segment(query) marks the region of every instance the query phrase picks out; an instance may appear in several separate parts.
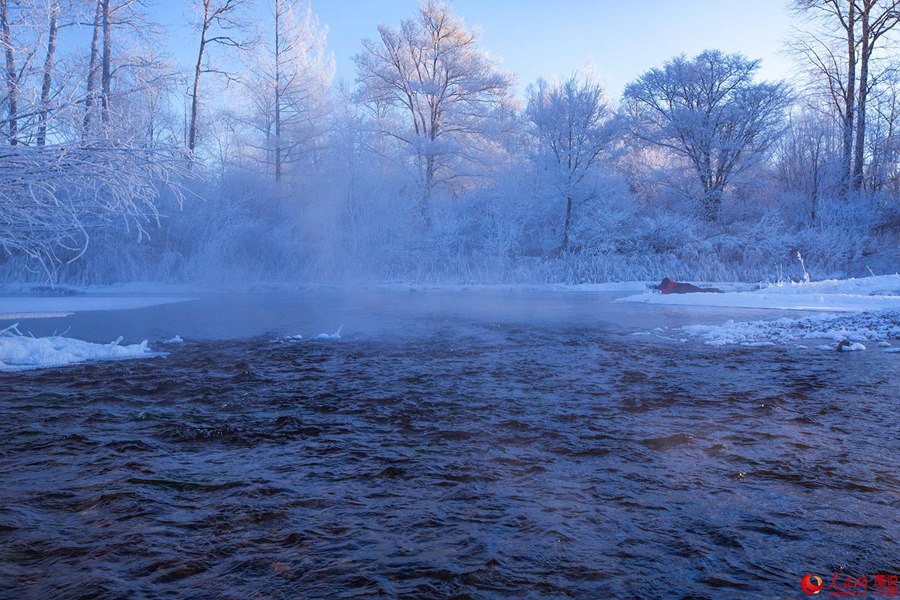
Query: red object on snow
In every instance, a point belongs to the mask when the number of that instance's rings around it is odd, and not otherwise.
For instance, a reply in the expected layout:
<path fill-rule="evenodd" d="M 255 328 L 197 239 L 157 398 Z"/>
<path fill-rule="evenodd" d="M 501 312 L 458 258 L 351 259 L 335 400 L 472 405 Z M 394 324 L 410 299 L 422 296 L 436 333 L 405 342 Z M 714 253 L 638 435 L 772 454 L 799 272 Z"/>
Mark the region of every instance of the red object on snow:
<path fill-rule="evenodd" d="M 666 276 L 656 288 L 660 290 L 662 294 L 672 294 L 699 293 L 705 292 L 708 293 L 721 293 L 721 290 L 714 288 L 701 288 L 692 284 L 686 283 L 681 283 L 671 280 Z"/>
<path fill-rule="evenodd" d="M 661 289 L 661 294 L 668 294 L 672 293 L 675 288 L 679 285 L 676 281 L 669 280 Z"/>

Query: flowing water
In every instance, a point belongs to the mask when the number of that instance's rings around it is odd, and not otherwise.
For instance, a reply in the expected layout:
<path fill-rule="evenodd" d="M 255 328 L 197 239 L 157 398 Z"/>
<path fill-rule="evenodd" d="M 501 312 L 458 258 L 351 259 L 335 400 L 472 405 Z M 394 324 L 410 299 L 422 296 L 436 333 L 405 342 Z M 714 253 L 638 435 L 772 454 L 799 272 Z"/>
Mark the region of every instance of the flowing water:
<path fill-rule="evenodd" d="M 843 354 L 793 348 L 719 348 L 632 333 L 688 323 L 757 318 L 758 314 L 611 304 L 604 295 L 418 293 L 364 297 L 316 293 L 207 298 L 185 304 L 28 323 L 37 335 L 70 326 L 68 335 L 109 341 L 124 332 L 128 342 L 180 334 L 187 339 L 157 358 L 0 375 L 0 596 L 7 598 L 615 598 L 801 597 L 800 578 L 812 572 L 829 582 L 835 572 L 861 576 L 900 571 L 897 355 L 874 352 Z M 343 325 L 341 339 L 308 339 Z"/>

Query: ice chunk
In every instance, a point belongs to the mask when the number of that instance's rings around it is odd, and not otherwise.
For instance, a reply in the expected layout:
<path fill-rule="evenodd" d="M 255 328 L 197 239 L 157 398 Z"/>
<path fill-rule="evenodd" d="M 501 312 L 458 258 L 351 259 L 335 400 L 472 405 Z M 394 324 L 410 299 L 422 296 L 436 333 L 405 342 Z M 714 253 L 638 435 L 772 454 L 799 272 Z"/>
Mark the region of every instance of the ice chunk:
<path fill-rule="evenodd" d="M 851 342 L 844 340 L 838 344 L 837 349 L 839 351 L 844 352 L 865 351 L 867 347 L 863 344 L 858 342 Z"/>
<path fill-rule="evenodd" d="M 315 339 L 320 340 L 337 340 L 341 338 L 341 334 L 343 326 L 342 324 L 335 333 L 331 334 L 327 334 L 323 333 L 316 336 Z"/>
<path fill-rule="evenodd" d="M 813 340 L 829 339 L 837 343 L 843 341 L 853 343 L 884 341 L 900 337 L 900 311 L 875 311 L 855 314 L 820 315 L 796 319 L 792 318 L 745 322 L 737 322 L 730 320 L 720 325 L 695 325 L 682 327 L 681 331 L 701 339 L 708 345 L 760 345 L 769 343 L 782 344 L 808 339 Z M 835 349 L 836 345 L 828 345 L 828 349 Z"/>

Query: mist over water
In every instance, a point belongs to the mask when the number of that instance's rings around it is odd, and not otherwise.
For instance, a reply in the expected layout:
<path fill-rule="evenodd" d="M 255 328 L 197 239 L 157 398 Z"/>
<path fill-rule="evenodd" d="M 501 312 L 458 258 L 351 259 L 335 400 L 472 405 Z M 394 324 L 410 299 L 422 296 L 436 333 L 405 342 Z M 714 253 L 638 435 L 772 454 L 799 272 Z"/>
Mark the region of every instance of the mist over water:
<path fill-rule="evenodd" d="M 167 346 L 167 357 L 0 376 L 0 588 L 13 597 L 464 597 L 768 597 L 796 595 L 804 574 L 898 572 L 896 509 L 900 485 L 892 459 L 900 436 L 884 417 L 897 412 L 896 357 L 882 353 L 841 354 L 786 348 L 719 349 L 629 333 L 691 322 L 722 322 L 724 314 L 609 304 L 607 296 L 588 294 L 368 292 L 309 293 L 204 297 L 194 302 L 119 313 L 83 314 L 64 321 L 74 331 L 91 328 L 102 341 L 108 329 L 156 340 L 179 333 L 188 341 Z M 341 339 L 309 339 L 342 326 Z M 61 327 L 48 320 L 28 327 Z"/>
<path fill-rule="evenodd" d="M 67 331 L 66 335 L 101 343 L 123 336 L 125 342 L 164 341 L 176 335 L 195 341 L 232 340 L 259 336 L 275 338 L 300 335 L 306 337 L 333 333 L 343 324 L 343 339 L 389 340 L 441 336 L 472 326 L 482 335 L 493 326 L 512 325 L 523 327 L 534 325 L 583 327 L 606 333 L 631 333 L 692 324 L 719 324 L 738 315 L 745 320 L 778 318 L 782 314 L 767 310 L 683 306 L 672 308 L 612 303 L 621 293 L 540 291 L 486 287 L 445 291 L 408 286 L 385 287 L 341 286 L 274 291 L 181 292 L 170 298 L 171 303 L 130 311 L 79 312 L 64 319 L 32 319 L 21 322 L 22 331 L 38 336 Z"/>

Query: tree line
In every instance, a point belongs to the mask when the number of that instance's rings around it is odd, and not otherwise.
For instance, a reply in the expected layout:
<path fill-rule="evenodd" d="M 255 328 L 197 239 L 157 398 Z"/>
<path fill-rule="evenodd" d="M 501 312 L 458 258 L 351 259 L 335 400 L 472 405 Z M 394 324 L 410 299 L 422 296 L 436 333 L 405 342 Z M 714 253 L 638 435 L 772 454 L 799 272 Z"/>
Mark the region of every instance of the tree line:
<path fill-rule="evenodd" d="M 507 252 L 557 259 L 587 251 L 596 236 L 606 236 L 602 202 L 618 184 L 633 210 L 657 211 L 674 203 L 708 232 L 722 231 L 735 221 L 734 208 L 762 180 L 778 187 L 781 211 L 810 229 L 820 221 L 824 205 L 877 205 L 881 227 L 891 227 L 900 193 L 900 69 L 895 48 L 900 0 L 794 0 L 800 31 L 789 43 L 805 72 L 791 84 L 758 80 L 759 60 L 711 49 L 694 56 L 677 56 L 635 78 L 615 104 L 589 72 L 530 84 L 521 98 L 514 91 L 514 76 L 502 71 L 480 44 L 478 33 L 441 1 L 423 0 L 415 14 L 395 25 L 381 25 L 353 57 L 357 70 L 354 86 L 333 86 L 334 62 L 327 49 L 326 32 L 304 0 L 191 0 L 189 16 L 196 59 L 188 70 L 178 69 L 162 49 L 167 39 L 143 0 L 0 0 L 0 43 L 4 56 L 0 125 L 0 240 L 9 261 L 23 256 L 49 274 L 84 254 L 90 240 L 116 226 L 143 236 L 177 215 L 161 206 L 199 195 L 216 204 L 210 192 L 236 172 L 271 179 L 271 204 L 297 203 L 290 218 L 317 221 L 326 212 L 343 230 L 345 246 L 384 234 L 360 229 L 359 214 L 372 215 L 389 204 L 409 221 L 408 238 L 440 236 L 439 220 L 464 210 L 485 218 L 484 189 L 506 197 L 524 192 L 510 181 L 526 171 L 532 179 L 529 201 L 503 211 L 542 213 L 540 226 L 528 215 L 503 216 L 505 227 L 519 227 Z M 619 241 L 615 252 L 627 253 L 627 241 Z"/>

